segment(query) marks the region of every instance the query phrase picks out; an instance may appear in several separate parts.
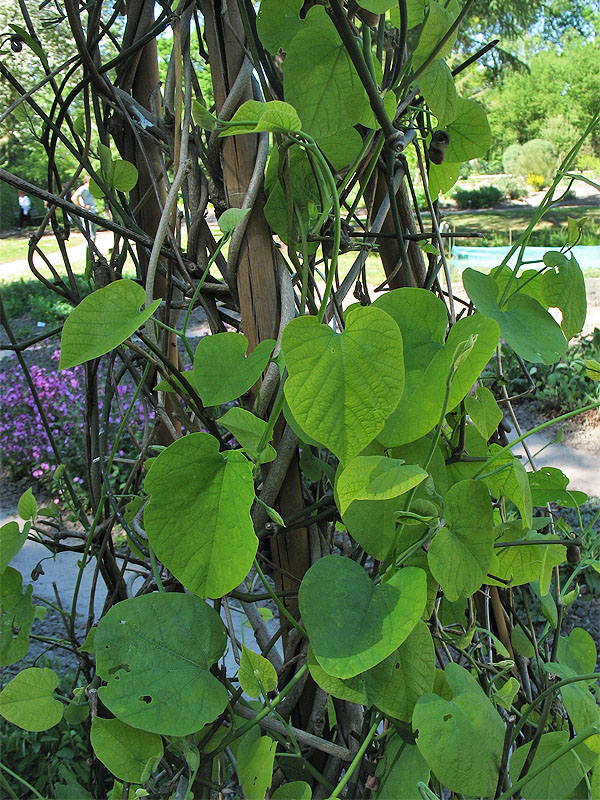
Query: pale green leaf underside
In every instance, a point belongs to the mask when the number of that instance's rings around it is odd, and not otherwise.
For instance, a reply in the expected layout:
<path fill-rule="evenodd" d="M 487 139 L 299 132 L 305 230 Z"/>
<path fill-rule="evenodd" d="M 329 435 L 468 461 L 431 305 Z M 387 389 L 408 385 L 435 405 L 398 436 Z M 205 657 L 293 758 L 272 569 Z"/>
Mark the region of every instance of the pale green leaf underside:
<path fill-rule="evenodd" d="M 420 91 L 431 111 L 437 118 L 440 126 L 446 126 L 456 118 L 458 98 L 451 70 L 443 59 L 436 59 L 425 69 L 418 79 Z"/>
<path fill-rule="evenodd" d="M 491 144 L 491 131 L 485 110 L 478 102 L 459 97 L 457 101 L 455 118 L 451 123 L 446 125 L 446 129 L 450 137 L 450 141 L 446 150 L 446 159 L 451 163 L 467 161 L 474 158 L 483 157 L 487 152 Z"/>
<path fill-rule="evenodd" d="M 160 304 L 159 298 L 142 311 L 139 310 L 145 299 L 144 289 L 132 280 L 119 280 L 87 296 L 71 312 L 64 325 L 61 338 L 61 351 L 59 369 L 66 369 L 103 355 L 121 344 L 139 328 L 154 312 Z"/>

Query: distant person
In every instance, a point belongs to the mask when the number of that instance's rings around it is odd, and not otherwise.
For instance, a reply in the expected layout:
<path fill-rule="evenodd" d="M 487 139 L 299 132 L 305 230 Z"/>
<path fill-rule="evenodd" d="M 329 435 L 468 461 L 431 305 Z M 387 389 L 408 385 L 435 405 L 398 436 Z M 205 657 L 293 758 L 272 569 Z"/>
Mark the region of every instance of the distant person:
<path fill-rule="evenodd" d="M 91 192 L 89 187 L 90 181 L 90 176 L 85 174 L 83 184 L 74 191 L 71 197 L 71 201 L 76 205 L 92 212 L 96 213 L 95 199 Z M 84 219 L 82 222 L 84 230 L 87 232 L 92 241 L 95 241 L 95 237 L 97 228 L 96 224 Z"/>
<path fill-rule="evenodd" d="M 25 226 L 26 228 L 30 223 L 31 202 L 28 196 L 21 191 L 18 191 L 18 202 L 20 207 L 19 224 L 19 231 Z"/>

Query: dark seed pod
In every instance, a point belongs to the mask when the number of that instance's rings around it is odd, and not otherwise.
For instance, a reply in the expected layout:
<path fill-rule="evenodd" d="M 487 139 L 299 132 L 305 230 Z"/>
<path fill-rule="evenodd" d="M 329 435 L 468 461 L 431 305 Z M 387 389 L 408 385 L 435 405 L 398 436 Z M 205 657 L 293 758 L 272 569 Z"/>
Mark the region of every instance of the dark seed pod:
<path fill-rule="evenodd" d="M 12 51 L 16 53 L 21 52 L 23 48 L 23 40 L 21 36 L 17 34 L 13 34 L 10 38 L 10 42 Z"/>
<path fill-rule="evenodd" d="M 431 142 L 428 151 L 429 158 L 432 163 L 439 165 L 444 162 L 446 150 L 450 140 L 449 134 L 445 131 L 441 130 L 433 131 Z"/>
<path fill-rule="evenodd" d="M 574 565 L 579 563 L 581 558 L 581 554 L 580 549 L 577 545 L 573 544 L 569 544 L 567 547 L 567 559 L 569 563 Z"/>

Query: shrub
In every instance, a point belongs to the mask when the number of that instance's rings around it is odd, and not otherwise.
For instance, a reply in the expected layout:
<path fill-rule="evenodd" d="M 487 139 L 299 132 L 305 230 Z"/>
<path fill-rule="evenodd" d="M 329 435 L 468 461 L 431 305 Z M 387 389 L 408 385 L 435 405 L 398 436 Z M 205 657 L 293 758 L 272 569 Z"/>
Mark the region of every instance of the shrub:
<path fill-rule="evenodd" d="M 543 185 L 547 185 L 552 181 L 557 164 L 557 155 L 551 143 L 542 139 L 535 139 L 527 142 L 523 145 L 521 157 L 517 160 L 518 174 L 529 176 L 531 172 L 537 175 L 541 175 L 543 179 Z"/>
<path fill-rule="evenodd" d="M 547 119 L 542 125 L 539 132 L 541 138 L 551 143 L 555 150 L 561 158 L 571 149 L 578 139 L 580 134 L 578 130 L 567 118 L 564 114 L 557 114 Z"/>
<path fill-rule="evenodd" d="M 527 191 L 518 181 L 509 179 L 504 179 L 498 182 L 498 188 L 503 194 L 506 199 L 514 200 L 519 199 L 527 194 Z"/>
<path fill-rule="evenodd" d="M 13 281 L 2 286 L 2 298 L 8 318 L 15 319 L 25 316 L 32 318 L 36 322 L 43 322 L 49 325 L 53 325 L 65 320 L 71 310 L 72 306 L 58 295 L 48 291 L 46 287 L 36 279 L 21 279 L 17 281 Z M 89 292 L 89 285 L 83 276 L 78 275 L 74 277 L 79 291 L 82 297 Z"/>
<path fill-rule="evenodd" d="M 476 209 L 492 207 L 498 203 L 503 198 L 503 194 L 496 186 L 484 186 L 478 189 L 468 190 L 457 190 L 453 196 L 459 209 Z"/>
<path fill-rule="evenodd" d="M 578 169 L 582 170 L 600 172 L 600 157 L 595 156 L 588 153 L 580 155 L 577 161 L 577 165 Z"/>
<path fill-rule="evenodd" d="M 543 187 L 545 182 L 543 175 L 534 173 L 533 172 L 528 174 L 527 179 L 527 183 L 536 191 L 540 191 Z"/>
<path fill-rule="evenodd" d="M 504 152 L 502 159 L 502 161 L 504 172 L 510 175 L 518 175 L 519 172 L 517 164 L 522 154 L 523 149 L 520 144 L 511 144 Z"/>

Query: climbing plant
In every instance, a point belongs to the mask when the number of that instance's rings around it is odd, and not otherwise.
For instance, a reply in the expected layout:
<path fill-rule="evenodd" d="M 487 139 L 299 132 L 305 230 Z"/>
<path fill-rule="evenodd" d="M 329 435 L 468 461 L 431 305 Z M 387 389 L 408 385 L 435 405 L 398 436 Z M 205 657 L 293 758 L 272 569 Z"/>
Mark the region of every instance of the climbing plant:
<path fill-rule="evenodd" d="M 85 684 L 57 697 L 58 674 L 46 666 L 24 666 L 0 693 L 0 714 L 24 730 L 46 730 L 65 718 L 90 734 L 89 784 L 55 786 L 57 796 L 193 798 L 222 795 L 282 798 L 591 797 L 599 790 L 600 715 L 596 701 L 596 651 L 591 634 L 578 627 L 565 637 L 563 622 L 578 594 L 578 574 L 597 561 L 598 540 L 556 524 L 556 506 L 578 508 L 586 499 L 560 471 L 518 457 L 505 434 L 502 416 L 514 417 L 509 384 L 495 397 L 480 376 L 491 358 L 502 378 L 500 339 L 527 363 L 554 364 L 584 325 L 586 306 L 583 276 L 572 251 L 582 227 L 573 219 L 565 245 L 528 270 L 524 250 L 533 228 L 556 199 L 559 181 L 570 178 L 578 149 L 598 117 L 566 157 L 533 222 L 493 272 L 464 271 L 465 299 L 453 294 L 437 197 L 453 185 L 463 162 L 485 155 L 491 140 L 486 115 L 476 100 L 457 95 L 453 77 L 490 49 L 484 47 L 452 70 L 447 61 L 471 2 L 365 0 L 361 3 L 278 0 L 162 4 L 156 19 L 154 1 L 79 4 L 55 4 L 72 31 L 79 55 L 63 64 L 51 64 L 23 3 L 24 25 L 12 26 L 8 43 L 33 51 L 56 98 L 48 113 L 25 88 L 9 51 L 0 66 L 23 108 L 33 115 L 49 166 L 46 188 L 2 170 L 3 181 L 47 202 L 47 215 L 28 247 L 30 267 L 39 279 L 74 305 L 60 333 L 60 370 L 86 364 L 86 492 L 78 493 L 68 469 L 60 467 L 64 501 L 73 511 L 75 545 L 65 545 L 60 520 L 27 490 L 19 504 L 20 519 L 0 530 L 2 582 L 1 658 L 5 666 L 25 659 L 36 614 L 32 585 L 9 564 L 29 536 L 57 554 L 68 547 L 106 583 L 107 599 L 100 617 L 80 603 L 80 583 L 60 607 L 68 634 L 56 644 L 73 652 Z M 69 203 L 54 157 L 58 142 L 76 156 L 94 194 L 110 208 L 110 219 Z M 65 244 L 74 223 L 87 235 L 87 293 L 79 293 Z M 41 235 L 50 225 L 61 247 L 67 276 L 41 261 Z M 119 406 L 117 386 L 131 381 L 145 411 L 145 425 L 130 425 L 141 405 Z M 174 43 L 164 86 L 159 86 L 156 40 L 169 32 Z M 211 333 L 193 346 L 189 330 L 191 314 L 201 305 Z M 24 351 L 40 340 L 17 341 L 3 312 L 11 347 L 28 375 Z M 99 223 L 115 235 L 109 255 L 100 251 L 91 233 Z M 367 275 L 367 258 L 379 258 L 386 279 L 375 291 Z M 136 443 L 135 457 L 122 460 L 119 443 L 126 432 Z M 211 69 L 213 100 L 203 97 L 198 72 Z M 121 422 L 113 441 L 106 440 L 107 421 L 114 405 Z M 417 207 L 417 183 L 425 194 L 427 211 Z M 125 550 L 115 551 L 115 532 L 127 538 Z M 136 278 L 124 277 L 125 263 L 134 263 Z M 84 641 L 77 616 L 87 612 Z M 214 210 L 221 233 L 207 223 Z M 560 309 L 560 325 L 547 309 Z"/>

